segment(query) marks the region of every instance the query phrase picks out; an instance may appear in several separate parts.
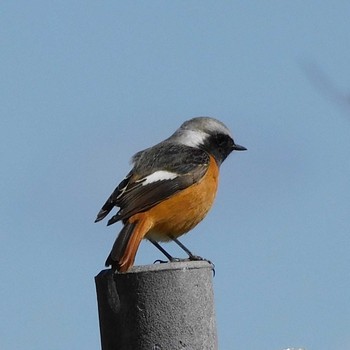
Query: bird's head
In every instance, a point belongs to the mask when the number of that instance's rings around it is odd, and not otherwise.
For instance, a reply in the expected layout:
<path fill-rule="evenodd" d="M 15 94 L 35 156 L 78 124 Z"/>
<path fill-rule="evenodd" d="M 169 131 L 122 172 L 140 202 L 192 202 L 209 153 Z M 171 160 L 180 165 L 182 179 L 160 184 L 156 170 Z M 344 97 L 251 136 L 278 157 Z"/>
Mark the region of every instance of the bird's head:
<path fill-rule="evenodd" d="M 183 123 L 177 131 L 171 136 L 169 140 L 188 146 L 202 149 L 211 154 L 219 165 L 223 162 L 232 151 L 243 151 L 247 148 L 234 143 L 232 134 L 225 124 L 218 120 L 210 117 L 196 117 Z"/>

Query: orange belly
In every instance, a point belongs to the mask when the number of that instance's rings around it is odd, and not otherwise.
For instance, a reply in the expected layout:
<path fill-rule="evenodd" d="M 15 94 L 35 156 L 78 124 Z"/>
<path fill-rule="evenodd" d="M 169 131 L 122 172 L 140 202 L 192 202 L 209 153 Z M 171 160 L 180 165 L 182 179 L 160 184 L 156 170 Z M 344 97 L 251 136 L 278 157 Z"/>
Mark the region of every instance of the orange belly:
<path fill-rule="evenodd" d="M 203 178 L 197 183 L 167 199 L 144 213 L 137 214 L 132 218 L 137 220 L 136 216 L 147 216 L 146 221 L 150 220 L 152 226 L 145 236 L 145 238 L 151 238 L 157 241 L 167 241 L 170 239 L 168 235 L 178 237 L 194 228 L 206 215 L 210 209 L 214 201 L 217 190 L 219 171 L 215 160 L 211 158 L 209 167 Z"/>

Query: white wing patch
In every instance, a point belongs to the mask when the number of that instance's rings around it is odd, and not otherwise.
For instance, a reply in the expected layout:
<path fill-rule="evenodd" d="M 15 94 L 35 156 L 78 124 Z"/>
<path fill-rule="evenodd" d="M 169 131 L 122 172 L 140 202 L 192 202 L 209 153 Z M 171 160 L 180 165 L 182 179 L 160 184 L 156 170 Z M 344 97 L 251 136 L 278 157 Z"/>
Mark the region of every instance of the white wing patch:
<path fill-rule="evenodd" d="M 171 180 L 176 178 L 177 176 L 178 178 L 178 174 L 172 172 L 161 170 L 159 170 L 149 175 L 144 178 L 137 181 L 138 182 L 142 182 L 143 187 L 144 186 L 158 181 Z"/>

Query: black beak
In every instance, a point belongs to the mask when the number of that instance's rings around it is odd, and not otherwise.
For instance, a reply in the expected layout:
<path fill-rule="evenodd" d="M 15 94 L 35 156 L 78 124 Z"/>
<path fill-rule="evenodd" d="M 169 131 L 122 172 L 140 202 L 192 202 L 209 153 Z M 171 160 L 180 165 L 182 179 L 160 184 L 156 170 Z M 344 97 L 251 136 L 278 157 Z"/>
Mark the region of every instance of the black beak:
<path fill-rule="evenodd" d="M 244 147 L 236 144 L 233 144 L 232 149 L 232 150 L 237 151 L 244 151 L 248 149 Z"/>

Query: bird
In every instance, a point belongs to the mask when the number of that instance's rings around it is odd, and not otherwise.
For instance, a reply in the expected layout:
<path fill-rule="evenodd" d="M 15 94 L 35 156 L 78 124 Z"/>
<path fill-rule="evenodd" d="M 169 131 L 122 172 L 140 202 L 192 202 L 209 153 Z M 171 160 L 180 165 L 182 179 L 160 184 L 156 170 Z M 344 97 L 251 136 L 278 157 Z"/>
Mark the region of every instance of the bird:
<path fill-rule="evenodd" d="M 202 258 L 191 253 L 177 238 L 194 228 L 198 223 L 202 221 L 212 206 L 217 192 L 220 166 L 232 151 L 246 151 L 245 147 L 236 144 L 230 131 L 224 123 L 212 117 L 195 117 L 184 122 L 171 136 L 157 144 L 136 153 L 132 158 L 132 169 L 120 183 L 109 197 L 97 215 L 95 222 L 99 222 L 107 216 L 115 206 L 120 210 L 108 220 L 107 227 L 121 220 L 123 226 L 113 245 L 105 263 L 106 267 L 111 266 L 114 272 L 127 272 L 134 264 L 135 257 L 142 239 L 147 239 L 165 254 L 170 261 L 176 260 L 157 242 L 164 242 L 173 241 L 186 251 L 190 260 L 202 260 Z"/>

